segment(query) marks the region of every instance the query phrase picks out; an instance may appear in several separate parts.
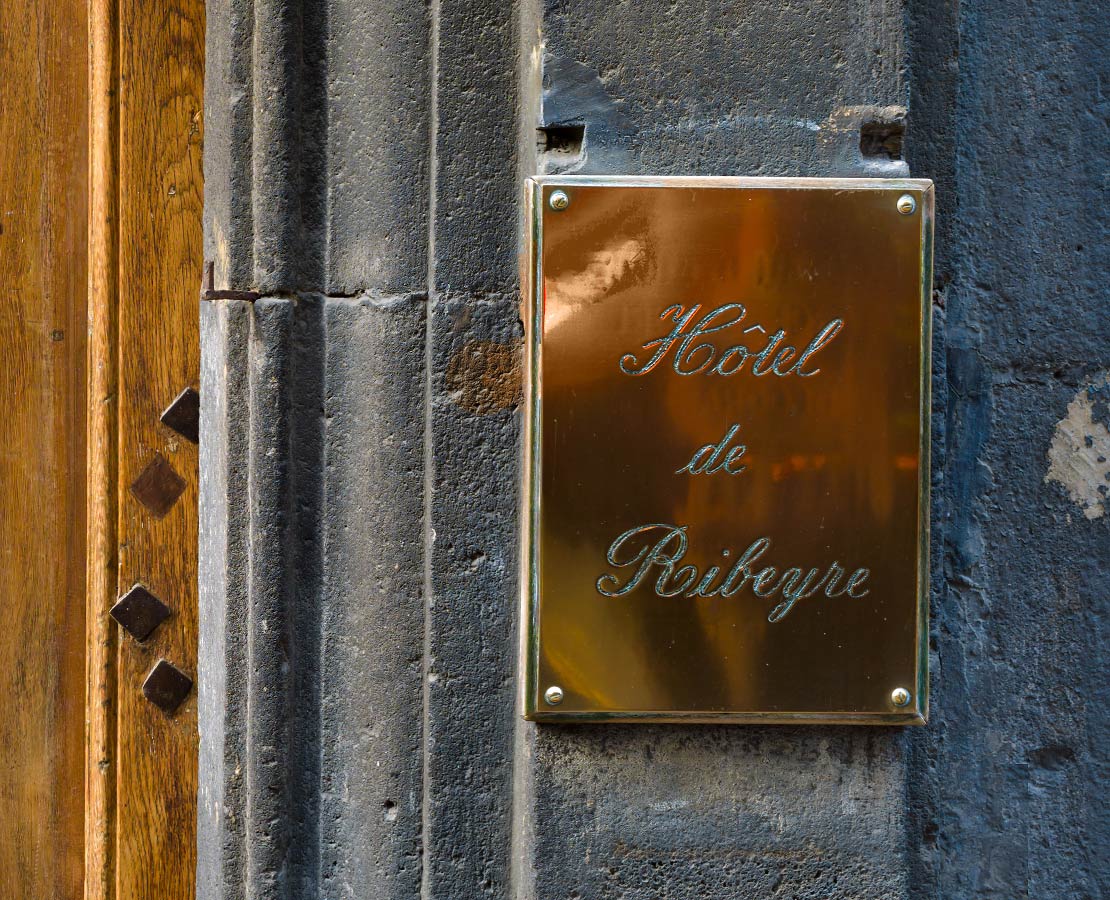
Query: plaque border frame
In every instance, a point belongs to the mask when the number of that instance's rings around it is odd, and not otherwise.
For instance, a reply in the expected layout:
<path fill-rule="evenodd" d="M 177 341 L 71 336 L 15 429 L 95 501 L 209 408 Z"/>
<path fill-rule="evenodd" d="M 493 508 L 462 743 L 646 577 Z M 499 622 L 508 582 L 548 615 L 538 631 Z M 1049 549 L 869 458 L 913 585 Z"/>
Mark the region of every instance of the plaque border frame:
<path fill-rule="evenodd" d="M 523 396 L 523 459 L 518 533 L 520 537 L 518 700 L 523 719 L 543 723 L 659 723 L 927 725 L 929 706 L 929 648 L 932 317 L 934 186 L 930 179 L 892 178 L 547 175 L 527 177 L 524 185 L 526 244 L 521 273 L 521 317 L 524 327 Z M 555 189 L 581 187 L 666 187 L 817 190 L 840 189 L 920 192 L 921 258 L 920 402 L 919 417 L 920 451 L 916 644 L 917 648 L 917 675 L 912 702 L 906 708 L 872 712 L 803 712 L 567 711 L 542 706 L 538 694 L 539 636 L 539 533 L 541 490 L 541 389 L 542 325 L 537 297 L 542 296 L 542 263 L 544 196 Z"/>

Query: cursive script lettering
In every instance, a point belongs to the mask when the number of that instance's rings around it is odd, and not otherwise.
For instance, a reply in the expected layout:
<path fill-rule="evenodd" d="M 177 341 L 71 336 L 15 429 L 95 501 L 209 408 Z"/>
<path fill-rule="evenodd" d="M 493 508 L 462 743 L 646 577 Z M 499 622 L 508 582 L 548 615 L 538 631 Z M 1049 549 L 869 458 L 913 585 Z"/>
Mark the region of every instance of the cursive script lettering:
<path fill-rule="evenodd" d="M 687 527 L 661 523 L 650 523 L 629 529 L 617 537 L 609 547 L 606 558 L 612 567 L 628 571 L 623 576 L 607 573 L 597 579 L 596 590 L 605 597 L 625 596 L 654 575 L 654 590 L 659 597 L 731 597 L 750 587 L 755 596 L 765 599 L 781 598 L 768 615 L 768 621 L 777 622 L 784 618 L 799 600 L 807 599 L 821 592 L 829 599 L 845 595 L 858 599 L 870 593 L 863 586 L 870 574 L 869 569 L 859 568 L 849 574 L 836 560 L 824 568 L 789 567 L 780 571 L 770 564 L 757 569 L 757 564 L 772 545 L 768 537 L 758 537 L 720 578 L 732 551 L 722 550 L 723 564 L 710 566 L 702 573 L 693 565 L 679 565 L 688 550 Z"/>
<path fill-rule="evenodd" d="M 675 373 L 686 376 L 702 373 L 726 376 L 740 373 L 751 359 L 750 374 L 758 377 L 769 373 L 781 377 L 796 374 L 800 377 L 811 377 L 822 370 L 815 368 L 805 369 L 813 357 L 834 339 L 843 326 L 843 319 L 832 319 L 799 354 L 794 345 L 783 344 L 787 332 L 781 329 L 769 335 L 761 325 L 755 324 L 743 329 L 743 334 L 758 332 L 766 336 L 764 345 L 758 349 L 742 344 L 733 345 L 720 352 L 715 344 L 702 338 L 741 324 L 748 313 L 743 304 L 733 303 L 720 306 L 695 321 L 702 306 L 697 303 L 688 310 L 678 303 L 667 307 L 660 315 L 660 319 L 672 318 L 675 324 L 669 333 L 644 343 L 643 350 L 655 351 L 642 363 L 634 353 L 627 353 L 619 359 L 620 369 L 626 374 L 634 376 L 644 375 L 656 368 L 673 348 L 674 352 L 672 363 Z"/>
<path fill-rule="evenodd" d="M 744 471 L 747 467 L 738 461 L 746 451 L 746 445 L 740 444 L 730 447 L 728 446 L 740 428 L 740 424 L 734 424 L 719 442 L 705 445 L 695 452 L 693 456 L 685 466 L 677 470 L 675 474 L 686 472 L 690 474 L 713 474 L 722 470 L 727 474 L 735 475 Z"/>

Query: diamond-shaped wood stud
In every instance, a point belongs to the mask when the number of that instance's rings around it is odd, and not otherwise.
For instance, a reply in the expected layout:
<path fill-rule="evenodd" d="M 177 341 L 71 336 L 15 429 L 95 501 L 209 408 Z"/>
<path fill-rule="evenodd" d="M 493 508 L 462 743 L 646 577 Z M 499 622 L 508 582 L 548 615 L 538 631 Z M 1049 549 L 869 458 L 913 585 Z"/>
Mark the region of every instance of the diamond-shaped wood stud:
<path fill-rule="evenodd" d="M 160 419 L 162 423 L 193 443 L 199 443 L 199 394 L 193 387 L 187 387 L 180 393 L 161 415 Z"/>
<path fill-rule="evenodd" d="M 158 519 L 166 515 L 185 489 L 186 483 L 160 453 L 156 453 L 154 457 L 130 487 L 132 495 Z"/>
<path fill-rule="evenodd" d="M 110 615 L 134 638 L 140 642 L 145 641 L 150 635 L 171 613 L 168 607 L 141 584 L 136 584 L 120 598 L 110 611 Z"/>
<path fill-rule="evenodd" d="M 172 714 L 189 694 L 193 684 L 192 679 L 165 659 L 160 659 L 148 675 L 142 687 L 143 695 L 167 714 Z"/>

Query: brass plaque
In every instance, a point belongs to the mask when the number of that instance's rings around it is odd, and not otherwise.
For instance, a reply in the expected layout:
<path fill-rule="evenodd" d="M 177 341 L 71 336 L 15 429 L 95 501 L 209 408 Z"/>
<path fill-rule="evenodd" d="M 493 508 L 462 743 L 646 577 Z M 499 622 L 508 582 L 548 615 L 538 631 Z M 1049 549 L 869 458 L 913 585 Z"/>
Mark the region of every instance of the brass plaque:
<path fill-rule="evenodd" d="M 529 181 L 530 279 L 527 301 L 527 454 L 523 521 L 523 685 L 525 714 L 536 720 L 924 723 L 927 712 L 928 443 L 932 185 L 926 180 L 552 177 Z"/>

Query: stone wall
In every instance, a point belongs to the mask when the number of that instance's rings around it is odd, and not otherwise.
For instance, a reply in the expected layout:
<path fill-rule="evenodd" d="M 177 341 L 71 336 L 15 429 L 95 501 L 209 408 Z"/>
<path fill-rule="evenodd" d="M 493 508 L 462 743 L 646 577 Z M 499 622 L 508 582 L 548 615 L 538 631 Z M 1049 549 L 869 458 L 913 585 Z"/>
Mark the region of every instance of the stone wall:
<path fill-rule="evenodd" d="M 1110 325 L 1106 300 L 1106 59 L 1098 38 L 1108 19 L 1097 0 L 1052 4 L 870 0 L 863 2 L 494 0 L 209 0 L 205 234 L 215 280 L 202 306 L 201 706 L 200 891 L 201 898 L 518 898 L 522 900 L 686 900 L 690 898 L 1094 898 L 1106 890 L 1105 621 L 1110 584 L 1110 516 L 1105 515 Z M 523 177 L 538 172 L 637 174 L 903 175 L 935 178 L 938 188 L 934 371 L 932 723 L 926 728 L 635 726 L 554 727 L 523 723 L 516 708 L 517 582 L 516 510 L 521 451 L 519 274 Z"/>

